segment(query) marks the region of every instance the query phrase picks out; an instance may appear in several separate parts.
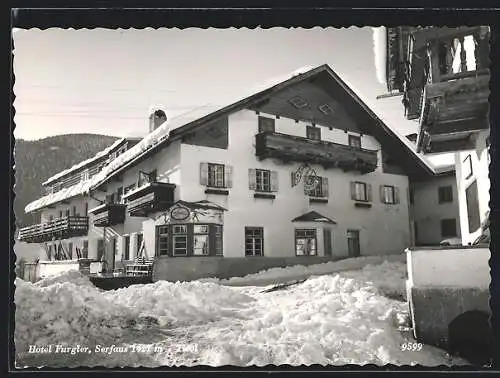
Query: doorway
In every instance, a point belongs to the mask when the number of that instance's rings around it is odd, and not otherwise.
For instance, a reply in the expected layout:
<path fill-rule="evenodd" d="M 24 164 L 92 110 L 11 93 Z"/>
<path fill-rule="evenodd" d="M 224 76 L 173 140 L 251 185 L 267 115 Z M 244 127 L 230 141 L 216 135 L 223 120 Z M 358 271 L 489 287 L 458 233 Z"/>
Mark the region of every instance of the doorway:
<path fill-rule="evenodd" d="M 348 253 L 349 257 L 359 257 L 360 255 L 360 247 L 359 230 L 347 230 L 348 249 Z"/>

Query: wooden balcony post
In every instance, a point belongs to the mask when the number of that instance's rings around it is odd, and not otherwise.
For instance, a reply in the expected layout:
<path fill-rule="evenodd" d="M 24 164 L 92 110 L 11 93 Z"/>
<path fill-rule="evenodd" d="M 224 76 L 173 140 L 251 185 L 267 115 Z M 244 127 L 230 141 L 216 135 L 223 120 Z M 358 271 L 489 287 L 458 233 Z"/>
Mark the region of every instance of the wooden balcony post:
<path fill-rule="evenodd" d="M 464 36 L 460 36 L 459 40 L 460 44 L 460 56 L 461 72 L 466 72 L 467 70 L 467 59 L 466 52 L 464 44 Z"/>

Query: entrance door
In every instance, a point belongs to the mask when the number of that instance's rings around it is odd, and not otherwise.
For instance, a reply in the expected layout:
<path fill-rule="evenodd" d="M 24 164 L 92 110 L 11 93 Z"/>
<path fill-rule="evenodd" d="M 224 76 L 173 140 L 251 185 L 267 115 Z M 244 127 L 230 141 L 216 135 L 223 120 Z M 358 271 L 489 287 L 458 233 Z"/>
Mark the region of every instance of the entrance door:
<path fill-rule="evenodd" d="M 359 230 L 348 230 L 347 232 L 348 248 L 348 255 L 351 257 L 356 257 L 360 256 L 360 245 L 359 234 Z"/>

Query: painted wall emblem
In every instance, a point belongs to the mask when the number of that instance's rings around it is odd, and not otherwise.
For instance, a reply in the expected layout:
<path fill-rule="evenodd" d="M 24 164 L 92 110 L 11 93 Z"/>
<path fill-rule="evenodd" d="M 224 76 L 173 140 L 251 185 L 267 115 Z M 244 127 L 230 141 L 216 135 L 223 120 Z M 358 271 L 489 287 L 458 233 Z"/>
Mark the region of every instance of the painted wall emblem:
<path fill-rule="evenodd" d="M 171 218 L 175 220 L 180 221 L 188 219 L 190 216 L 190 211 L 188 208 L 184 207 L 177 207 L 173 209 L 172 209 L 170 213 Z"/>

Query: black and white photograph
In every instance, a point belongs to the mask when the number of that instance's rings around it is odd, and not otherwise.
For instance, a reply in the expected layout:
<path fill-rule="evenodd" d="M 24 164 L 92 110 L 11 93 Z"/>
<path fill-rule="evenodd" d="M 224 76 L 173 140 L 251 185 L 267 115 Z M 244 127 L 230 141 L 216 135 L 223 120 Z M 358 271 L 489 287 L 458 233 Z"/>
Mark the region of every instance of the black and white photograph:
<path fill-rule="evenodd" d="M 384 365 L 437 367 L 492 366 L 493 332 L 490 323 L 490 209 L 490 104 L 490 27 L 486 25 L 448 26 L 371 26 L 340 28 L 176 28 L 12 29 L 14 85 L 15 233 L 15 368 L 136 367 L 225 367 Z"/>

